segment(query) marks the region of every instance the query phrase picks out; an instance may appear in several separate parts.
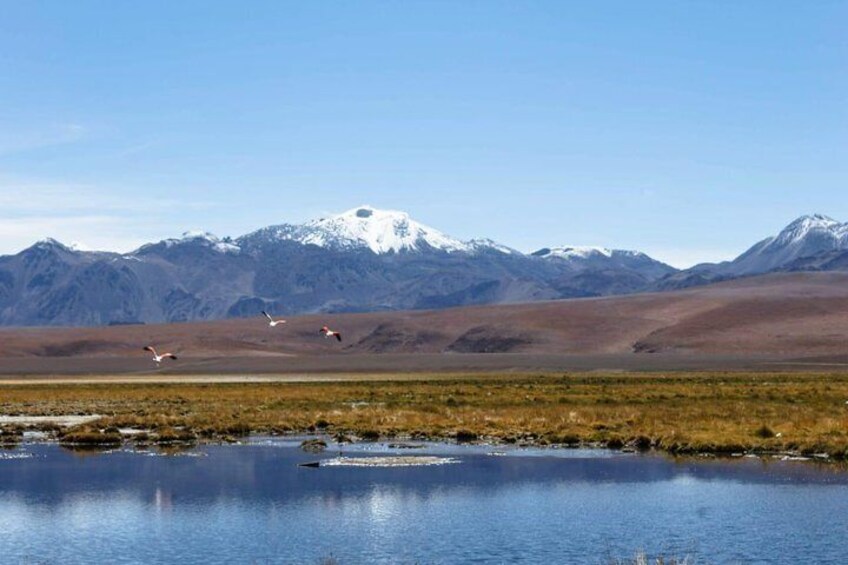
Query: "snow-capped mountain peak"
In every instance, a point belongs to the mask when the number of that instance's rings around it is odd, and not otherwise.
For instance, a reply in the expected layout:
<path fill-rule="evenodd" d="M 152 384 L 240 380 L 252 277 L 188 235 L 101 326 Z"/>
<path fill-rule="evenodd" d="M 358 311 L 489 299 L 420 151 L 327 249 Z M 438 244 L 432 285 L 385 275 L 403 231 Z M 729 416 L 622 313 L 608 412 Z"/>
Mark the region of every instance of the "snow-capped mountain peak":
<path fill-rule="evenodd" d="M 288 239 L 327 248 L 349 249 L 354 248 L 368 249 L 377 254 L 396 253 L 406 251 L 420 251 L 428 248 L 448 252 L 469 250 L 469 245 L 412 219 L 405 211 L 383 210 L 365 205 L 328 217 L 310 221 L 300 226 L 280 226 L 272 231 L 277 239 Z"/>
<path fill-rule="evenodd" d="M 848 225 L 821 214 L 800 216 L 775 236 L 769 237 L 758 243 L 724 267 L 721 270 L 736 276 L 761 273 L 780 268 L 798 259 L 836 250 L 848 249 Z"/>
<path fill-rule="evenodd" d="M 166 240 L 173 243 L 184 243 L 193 242 L 202 244 L 221 253 L 237 253 L 242 250 L 228 238 L 222 239 L 213 233 L 207 231 L 195 230 L 183 232 L 183 236 L 178 239 Z"/>
<path fill-rule="evenodd" d="M 160 246 L 167 248 L 188 244 L 199 244 L 220 253 L 238 253 L 241 251 L 240 247 L 227 238 L 222 239 L 212 233 L 200 230 L 184 231 L 180 238 L 171 238 L 163 240 L 157 243 L 146 244 L 137 250 L 127 254 L 125 256 L 133 256 L 141 252 L 145 252 Z"/>
<path fill-rule="evenodd" d="M 21 252 L 24 253 L 30 251 L 35 251 L 51 253 L 63 252 L 64 253 L 70 253 L 74 251 L 67 245 L 51 237 L 47 237 L 38 241 L 28 248 Z"/>
<path fill-rule="evenodd" d="M 178 243 L 195 242 L 200 243 L 222 253 L 238 253 L 240 250 L 239 246 L 231 242 L 228 238 L 222 239 L 215 235 L 209 232 L 198 230 L 191 230 L 183 233 L 180 239 L 165 240 L 172 245 Z"/>
<path fill-rule="evenodd" d="M 33 246 L 34 247 L 47 248 L 52 247 L 67 248 L 67 246 L 59 241 L 51 237 L 47 237 L 37 241 Z"/>
<path fill-rule="evenodd" d="M 475 252 L 494 251 L 508 255 L 522 255 L 521 252 L 488 238 L 475 238 L 464 243 L 470 250 Z"/>
<path fill-rule="evenodd" d="M 304 242 L 323 246 L 332 241 L 342 246 L 365 247 L 378 254 L 406 251 L 414 251 L 426 246 L 443 251 L 453 251 L 464 250 L 467 246 L 462 242 L 452 238 L 435 229 L 412 220 L 407 213 L 393 210 L 381 210 L 365 205 L 328 218 L 308 222 L 305 227 L 313 229 L 313 233 L 305 238 Z"/>
<path fill-rule="evenodd" d="M 534 256 L 545 258 L 552 258 L 569 260 L 572 259 L 587 259 L 593 257 L 611 257 L 615 251 L 606 248 L 586 246 L 562 246 L 551 248 L 543 248 L 533 253 Z"/>
<path fill-rule="evenodd" d="M 780 246 L 802 241 L 811 236 L 820 235 L 837 240 L 843 239 L 848 233 L 848 224 L 843 224 L 829 217 L 819 214 L 801 216 L 791 223 L 785 228 L 774 238 L 773 243 Z"/>

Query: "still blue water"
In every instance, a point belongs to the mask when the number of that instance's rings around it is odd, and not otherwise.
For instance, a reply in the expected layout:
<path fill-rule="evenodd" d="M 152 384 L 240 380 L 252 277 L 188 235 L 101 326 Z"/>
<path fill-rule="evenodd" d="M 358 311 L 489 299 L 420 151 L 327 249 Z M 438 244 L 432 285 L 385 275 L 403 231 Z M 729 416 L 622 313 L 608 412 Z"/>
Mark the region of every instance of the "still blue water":
<path fill-rule="evenodd" d="M 509 450 L 505 456 L 488 455 L 491 448 L 435 445 L 403 454 L 447 454 L 459 461 L 445 466 L 393 468 L 303 468 L 297 463 L 336 455 L 333 451 L 317 456 L 302 452 L 294 441 L 259 440 L 243 446 L 201 446 L 188 455 L 170 456 L 124 451 L 93 455 L 70 452 L 52 444 L 31 444 L 0 453 L 0 563 L 319 563 L 332 556 L 339 563 L 607 563 L 614 558 L 632 558 L 640 548 L 650 554 L 694 557 L 697 562 L 846 563 L 848 536 L 848 472 L 798 462 L 725 461 L 675 461 L 662 457 L 592 450 Z M 358 447 L 373 455 L 389 450 L 384 445 Z"/>

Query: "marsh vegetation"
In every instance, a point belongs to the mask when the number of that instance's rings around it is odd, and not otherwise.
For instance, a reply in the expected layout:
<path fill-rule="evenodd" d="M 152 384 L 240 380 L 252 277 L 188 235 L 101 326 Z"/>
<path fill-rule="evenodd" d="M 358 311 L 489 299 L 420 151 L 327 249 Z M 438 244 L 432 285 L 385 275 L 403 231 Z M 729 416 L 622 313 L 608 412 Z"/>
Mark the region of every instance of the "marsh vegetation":
<path fill-rule="evenodd" d="M 166 443 L 232 439 L 252 433 L 320 433 L 352 440 L 391 438 L 478 440 L 540 445 L 601 445 L 616 448 L 659 449 L 674 453 L 796 452 L 845 459 L 848 452 L 848 376 L 841 374 L 722 373 L 672 374 L 621 373 L 613 374 L 582 373 L 534 376 L 480 375 L 431 380 L 425 374 L 418 380 L 367 382 L 208 384 L 46 384 L 1 387 L 0 414 L 14 415 L 100 414 L 99 421 L 57 431 L 48 429 L 70 443 L 114 442 L 117 429 L 143 430 L 136 440 Z M 20 425 L 0 432 L 5 441 L 19 437 Z"/>

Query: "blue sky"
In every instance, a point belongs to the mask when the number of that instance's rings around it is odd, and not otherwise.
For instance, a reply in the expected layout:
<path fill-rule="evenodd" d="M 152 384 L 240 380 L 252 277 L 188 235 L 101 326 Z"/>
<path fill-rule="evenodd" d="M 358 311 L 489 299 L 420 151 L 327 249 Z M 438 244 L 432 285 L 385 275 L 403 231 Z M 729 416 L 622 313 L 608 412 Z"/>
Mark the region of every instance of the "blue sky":
<path fill-rule="evenodd" d="M 629 2 L 494 1 L 276 2 L 100 2 L 5 2 L 0 10 L 0 253 L 14 252 L 45 236 L 118 251 L 197 228 L 233 237 L 268 224 L 300 221 L 364 204 L 407 211 L 417 219 L 459 238 L 489 237 L 525 251 L 565 244 L 640 249 L 678 266 L 731 257 L 803 213 L 820 212 L 848 221 L 848 43 L 846 2 Z"/>

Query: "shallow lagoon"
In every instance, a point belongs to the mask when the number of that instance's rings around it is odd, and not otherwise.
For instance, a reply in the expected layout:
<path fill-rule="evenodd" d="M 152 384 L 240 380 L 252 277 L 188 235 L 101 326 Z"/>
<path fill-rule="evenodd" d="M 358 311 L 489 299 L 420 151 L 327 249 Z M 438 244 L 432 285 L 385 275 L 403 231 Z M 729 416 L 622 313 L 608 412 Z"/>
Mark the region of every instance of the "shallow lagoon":
<path fill-rule="evenodd" d="M 390 468 L 336 466 L 315 468 L 298 467 L 299 463 L 337 457 L 335 448 L 319 455 L 304 453 L 293 440 L 257 439 L 244 445 L 204 446 L 174 455 L 127 451 L 94 454 L 69 452 L 55 445 L 35 443 L 0 452 L 0 555 L 9 563 L 315 563 L 332 556 L 341 563 L 572 562 L 607 563 L 613 558 L 632 558 L 638 549 L 710 563 L 743 562 L 843 562 L 848 530 L 848 474 L 832 466 L 750 459 L 694 461 L 600 450 L 505 449 L 488 447 L 427 444 L 423 449 L 390 449 L 384 444 L 345 446 L 345 455 L 364 457 L 390 454 L 448 456 L 457 462 L 443 465 Z"/>

